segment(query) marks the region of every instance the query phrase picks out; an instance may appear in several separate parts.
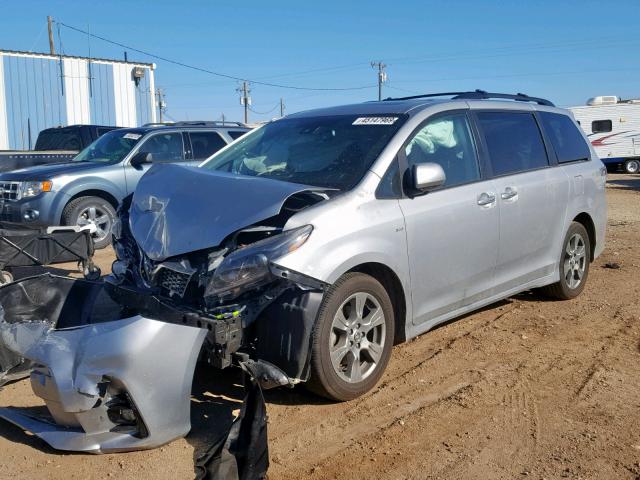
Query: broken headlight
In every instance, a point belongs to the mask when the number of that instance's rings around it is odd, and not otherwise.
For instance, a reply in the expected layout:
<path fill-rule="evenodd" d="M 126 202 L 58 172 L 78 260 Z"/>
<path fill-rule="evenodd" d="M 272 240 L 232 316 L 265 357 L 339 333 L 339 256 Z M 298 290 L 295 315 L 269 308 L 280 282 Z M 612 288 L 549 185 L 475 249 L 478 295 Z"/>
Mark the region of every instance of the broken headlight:
<path fill-rule="evenodd" d="M 288 253 L 295 251 L 306 242 L 313 229 L 310 224 L 302 227 L 290 230 L 239 249 L 228 255 L 215 270 L 208 282 L 205 292 L 205 296 L 216 296 L 228 299 L 234 298 L 247 289 L 253 288 L 268 282 L 271 277 L 269 266 L 270 262 Z"/>

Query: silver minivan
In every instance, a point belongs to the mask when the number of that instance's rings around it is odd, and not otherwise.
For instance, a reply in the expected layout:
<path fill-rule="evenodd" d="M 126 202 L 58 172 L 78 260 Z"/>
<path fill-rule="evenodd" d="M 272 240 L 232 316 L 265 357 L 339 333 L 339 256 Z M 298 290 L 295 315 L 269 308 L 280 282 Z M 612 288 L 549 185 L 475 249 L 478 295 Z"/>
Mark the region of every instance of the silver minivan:
<path fill-rule="evenodd" d="M 198 167 L 155 164 L 141 179 L 133 196 L 124 201 L 114 228 L 114 246 L 117 258 L 104 285 L 77 280 L 46 279 L 49 301 L 39 307 L 58 323 L 44 334 L 47 348 L 24 347 L 21 353 L 37 365 L 32 374 L 34 389 L 45 401 L 57 422 L 67 426 L 92 425 L 72 438 L 65 432 L 53 434 L 51 424 L 40 427 L 55 448 L 102 451 L 149 448 L 183 435 L 189 430 L 189 392 L 197 359 L 219 368 L 250 362 L 260 366 L 260 380 L 272 386 L 307 382 L 309 389 L 333 400 L 350 400 L 372 389 L 383 374 L 394 344 L 423 333 L 443 322 L 525 290 L 536 289 L 552 297 L 571 300 L 585 288 L 590 264 L 604 249 L 606 217 L 605 187 L 606 171 L 568 111 L 539 98 L 474 91 L 394 99 L 301 112 L 263 125 L 221 150 Z M 13 300 L 46 280 L 28 279 L 10 288 L 20 288 Z M 133 419 L 127 423 L 109 409 L 114 397 Z M 0 410 L 0 416 L 37 431 L 32 421 Z M 94 305 L 68 313 L 58 303 L 83 304 L 90 300 Z M 5 305 L 6 319 L 14 306 Z M 73 381 L 52 381 L 71 376 Z"/>

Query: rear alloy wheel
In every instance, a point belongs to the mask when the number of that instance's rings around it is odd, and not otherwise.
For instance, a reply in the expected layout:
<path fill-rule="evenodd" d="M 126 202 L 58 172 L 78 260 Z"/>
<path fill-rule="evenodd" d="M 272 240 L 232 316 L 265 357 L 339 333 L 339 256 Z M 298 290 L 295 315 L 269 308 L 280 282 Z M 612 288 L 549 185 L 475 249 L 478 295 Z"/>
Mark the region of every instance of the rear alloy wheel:
<path fill-rule="evenodd" d="M 580 294 L 584 288 L 589 272 L 591 247 L 588 234 L 584 226 L 577 222 L 572 222 L 565 239 L 559 265 L 560 273 L 560 278 L 559 282 L 540 289 L 543 293 L 556 298 L 563 299 L 570 299 L 574 298 Z"/>
<path fill-rule="evenodd" d="M 98 197 L 80 197 L 70 202 L 65 208 L 63 212 L 63 221 L 65 225 L 77 225 L 82 226 L 91 225 L 95 225 L 96 230 L 93 235 L 94 245 L 96 249 L 101 249 L 107 247 L 111 242 L 111 230 L 115 219 L 116 213 L 114 207 L 105 199 Z"/>
<path fill-rule="evenodd" d="M 337 281 L 327 293 L 319 312 L 316 327 L 313 333 L 312 370 L 309 388 L 316 393 L 331 399 L 341 401 L 353 399 L 372 389 L 383 373 L 390 357 L 394 334 L 394 322 L 393 309 L 388 294 L 382 285 L 371 276 L 360 273 L 349 273 Z"/>
<path fill-rule="evenodd" d="M 633 174 L 637 174 L 640 170 L 640 160 L 636 159 L 630 159 L 632 160 L 627 160 L 625 163 L 625 169 L 626 173 Z"/>

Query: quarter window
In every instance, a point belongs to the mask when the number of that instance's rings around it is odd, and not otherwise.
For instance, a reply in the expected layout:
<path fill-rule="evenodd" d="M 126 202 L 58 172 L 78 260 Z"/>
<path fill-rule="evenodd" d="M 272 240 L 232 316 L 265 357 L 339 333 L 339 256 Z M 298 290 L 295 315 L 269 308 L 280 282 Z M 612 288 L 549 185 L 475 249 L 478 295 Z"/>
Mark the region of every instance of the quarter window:
<path fill-rule="evenodd" d="M 465 113 L 455 113 L 457 114 L 444 115 L 428 121 L 413 137 L 406 146 L 405 152 L 409 166 L 425 163 L 438 163 L 443 169 L 446 176 L 445 187 L 458 185 L 478 180 L 480 176 L 477 158 L 469 124 Z"/>
<path fill-rule="evenodd" d="M 612 130 L 612 121 L 610 120 L 595 120 L 597 121 L 593 121 L 591 125 L 592 133 L 604 133 L 611 132 Z"/>
<path fill-rule="evenodd" d="M 479 112 L 478 117 L 479 123 L 484 134 L 492 168 L 493 174 L 497 176 L 532 170 L 548 166 L 548 159 L 541 134 L 533 114 L 517 112 Z"/>
<path fill-rule="evenodd" d="M 214 132 L 191 132 L 189 133 L 191 141 L 193 156 L 193 160 L 203 160 L 209 157 L 214 153 L 226 146 L 226 143 L 218 133 Z"/>
<path fill-rule="evenodd" d="M 550 112 L 539 112 L 545 132 L 550 139 L 557 156 L 559 163 L 571 162 L 581 160 L 588 160 L 590 157 L 590 151 L 588 145 L 579 131 L 576 125 L 569 116 Z"/>

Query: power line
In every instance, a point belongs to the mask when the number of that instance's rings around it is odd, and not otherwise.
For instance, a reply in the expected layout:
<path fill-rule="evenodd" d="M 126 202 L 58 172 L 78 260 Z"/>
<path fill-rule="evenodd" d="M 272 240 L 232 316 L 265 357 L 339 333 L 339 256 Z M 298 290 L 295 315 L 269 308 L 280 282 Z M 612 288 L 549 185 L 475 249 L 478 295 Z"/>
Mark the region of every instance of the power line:
<path fill-rule="evenodd" d="M 318 91 L 343 91 L 362 90 L 376 87 L 372 85 L 353 87 L 342 87 L 338 88 L 322 87 L 317 88 L 313 87 L 303 87 L 291 85 L 286 85 L 249 79 L 214 71 L 199 67 L 141 50 L 103 37 L 66 24 L 62 22 L 56 21 L 57 24 L 80 33 L 91 36 L 103 41 L 141 54 L 155 59 L 212 75 L 237 81 L 248 82 L 259 85 L 280 88 L 297 90 Z"/>
<path fill-rule="evenodd" d="M 267 115 L 271 113 L 281 106 L 281 102 L 279 101 L 274 107 L 267 111 L 262 112 L 254 110 L 253 108 L 249 108 L 251 112 L 255 113 L 259 115 Z"/>

